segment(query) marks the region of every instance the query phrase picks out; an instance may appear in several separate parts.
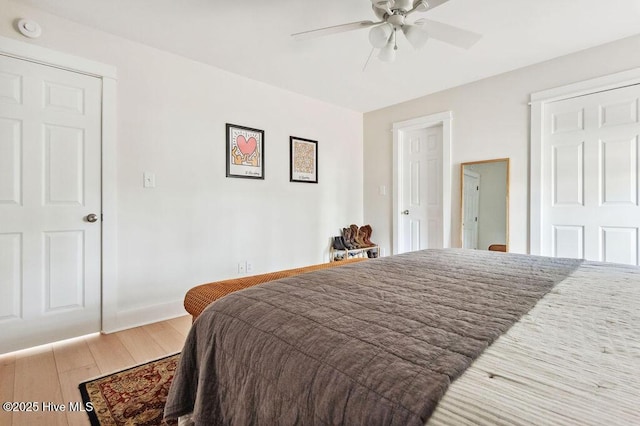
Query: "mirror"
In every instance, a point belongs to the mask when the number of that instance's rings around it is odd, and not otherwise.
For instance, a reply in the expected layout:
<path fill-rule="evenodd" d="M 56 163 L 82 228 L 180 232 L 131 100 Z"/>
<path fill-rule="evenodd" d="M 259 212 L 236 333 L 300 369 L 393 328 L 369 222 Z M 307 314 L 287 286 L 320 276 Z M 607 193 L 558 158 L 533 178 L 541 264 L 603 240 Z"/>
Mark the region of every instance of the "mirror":
<path fill-rule="evenodd" d="M 509 186 L 509 158 L 461 163 L 461 240 L 463 248 L 502 251 L 508 251 L 508 208 Z"/>

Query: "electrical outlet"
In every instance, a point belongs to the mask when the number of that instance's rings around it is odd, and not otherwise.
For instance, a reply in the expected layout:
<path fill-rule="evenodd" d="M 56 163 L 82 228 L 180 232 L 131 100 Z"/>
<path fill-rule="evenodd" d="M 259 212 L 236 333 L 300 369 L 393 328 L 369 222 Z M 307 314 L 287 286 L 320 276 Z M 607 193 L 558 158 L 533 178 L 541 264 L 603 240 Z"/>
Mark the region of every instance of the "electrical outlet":
<path fill-rule="evenodd" d="M 238 274 L 244 274 L 246 271 L 246 262 L 240 262 L 237 264 L 238 270 Z"/>
<path fill-rule="evenodd" d="M 248 273 L 253 271 L 253 266 L 252 262 L 248 261 L 246 261 L 246 272 Z"/>
<path fill-rule="evenodd" d="M 384 257 L 386 254 L 386 249 L 383 247 L 381 247 L 379 248 L 380 252 L 380 257 Z"/>

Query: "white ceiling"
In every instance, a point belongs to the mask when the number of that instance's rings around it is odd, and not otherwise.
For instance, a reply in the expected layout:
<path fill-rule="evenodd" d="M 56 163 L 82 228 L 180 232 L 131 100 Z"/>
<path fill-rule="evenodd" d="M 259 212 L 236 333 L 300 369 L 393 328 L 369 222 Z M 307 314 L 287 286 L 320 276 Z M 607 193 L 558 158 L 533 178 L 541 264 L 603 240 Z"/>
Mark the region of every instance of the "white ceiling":
<path fill-rule="evenodd" d="M 427 13 L 412 15 L 412 19 L 425 17 L 483 34 L 482 40 L 468 52 L 431 39 L 420 51 L 415 51 L 402 37 L 398 38 L 397 60 L 389 65 L 373 57 L 364 73 L 362 68 L 371 50 L 366 29 L 333 35 L 306 41 L 297 41 L 289 37 L 292 33 L 361 20 L 375 20 L 369 0 L 247 0 L 241 1 L 191 0 L 15 0 L 83 24 L 202 62 L 279 87 L 361 112 L 369 111 L 632 35 L 640 32 L 640 0 L 452 0 Z"/>

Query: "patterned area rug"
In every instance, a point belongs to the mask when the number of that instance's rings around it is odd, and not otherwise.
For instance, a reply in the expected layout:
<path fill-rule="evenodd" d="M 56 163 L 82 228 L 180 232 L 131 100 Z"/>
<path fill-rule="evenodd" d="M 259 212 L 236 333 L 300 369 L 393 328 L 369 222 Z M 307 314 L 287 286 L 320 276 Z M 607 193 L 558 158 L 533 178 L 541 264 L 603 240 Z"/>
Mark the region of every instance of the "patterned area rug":
<path fill-rule="evenodd" d="M 82 383 L 79 386 L 84 403 L 91 402 L 94 408 L 88 415 L 93 426 L 130 425 L 142 425 L 147 426 L 166 425 L 162 418 L 165 404 L 170 385 L 175 373 L 180 354 L 176 354 Z"/>

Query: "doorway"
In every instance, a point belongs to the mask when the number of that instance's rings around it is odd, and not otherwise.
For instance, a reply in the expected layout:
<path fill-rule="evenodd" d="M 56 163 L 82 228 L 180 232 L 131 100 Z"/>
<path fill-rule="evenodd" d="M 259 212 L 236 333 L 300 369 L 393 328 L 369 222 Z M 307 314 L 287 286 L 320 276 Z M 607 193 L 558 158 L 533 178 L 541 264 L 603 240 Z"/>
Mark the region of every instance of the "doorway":
<path fill-rule="evenodd" d="M 446 112 L 395 123 L 393 127 L 393 171 L 394 183 L 393 208 L 393 254 L 430 248 L 450 247 L 451 163 L 451 128 L 452 112 Z"/>
<path fill-rule="evenodd" d="M 102 330 L 103 312 L 114 311 L 113 295 L 112 276 L 105 281 L 101 268 L 113 266 L 115 231 L 114 198 L 115 82 L 115 68 L 13 40 L 0 37 L 0 258 L 0 335 L 0 353 L 20 349 Z M 105 215 L 114 221 L 105 227 L 102 219 Z M 103 300 L 101 292 L 106 292 L 109 296 Z"/>
<path fill-rule="evenodd" d="M 640 69 L 638 69 L 532 95 L 531 194 L 531 253 L 559 257 L 583 258 L 591 260 L 636 265 L 640 264 L 640 192 L 639 187 L 640 141 L 640 123 L 638 106 L 640 102 Z"/>
<path fill-rule="evenodd" d="M 462 226 L 463 230 L 462 247 L 466 249 L 478 249 L 478 227 L 479 205 L 481 185 L 480 184 L 480 174 L 472 170 L 466 169 L 463 172 L 462 195 L 463 193 L 463 215 Z"/>

